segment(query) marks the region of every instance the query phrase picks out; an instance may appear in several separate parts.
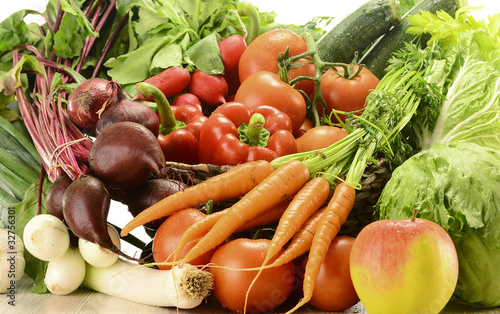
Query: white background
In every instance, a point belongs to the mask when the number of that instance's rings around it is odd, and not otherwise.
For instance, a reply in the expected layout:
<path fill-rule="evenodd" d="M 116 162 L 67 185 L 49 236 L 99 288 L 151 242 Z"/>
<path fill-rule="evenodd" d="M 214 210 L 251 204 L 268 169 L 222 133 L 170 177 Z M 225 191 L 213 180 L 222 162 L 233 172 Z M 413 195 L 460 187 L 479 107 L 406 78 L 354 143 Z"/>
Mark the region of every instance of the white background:
<path fill-rule="evenodd" d="M 286 0 L 247 0 L 256 6 L 261 12 L 268 11 L 274 11 L 278 12 L 277 22 L 303 24 L 317 16 L 332 16 L 340 19 L 361 5 L 367 0 L 308 0 L 305 5 L 295 6 L 294 1 Z M 47 0 L 3 0 L 0 6 L 0 21 L 2 21 L 15 11 L 22 9 L 34 9 L 43 12 L 46 6 Z M 473 6 L 482 6 L 485 8 L 475 15 L 479 18 L 485 18 L 489 14 L 500 12 L 500 1 L 496 0 L 468 0 L 468 3 Z"/>
<path fill-rule="evenodd" d="M 260 12 L 273 11 L 279 12 L 276 21 L 282 23 L 290 23 L 301 25 L 318 16 L 330 16 L 336 18 L 331 26 L 365 2 L 367 0 L 307 0 L 306 5 L 295 6 L 291 0 L 248 0 L 258 8 Z M 47 0 L 3 0 L 0 6 L 0 21 L 2 21 L 11 14 L 21 9 L 31 9 L 44 12 Z M 474 11 L 475 18 L 479 19 L 486 19 L 488 15 L 500 13 L 500 1 L 496 0 L 468 0 L 469 5 L 476 7 L 483 6 L 482 10 Z M 114 204 L 111 209 L 109 215 L 109 221 L 121 227 L 123 227 L 132 217 L 128 212 L 125 206 L 118 204 Z M 150 241 L 150 237 L 144 232 L 142 227 L 130 232 L 145 242 Z M 132 255 L 138 250 L 122 241 L 122 249 L 127 253 Z M 44 21 L 36 16 L 27 16 L 27 21 Z"/>

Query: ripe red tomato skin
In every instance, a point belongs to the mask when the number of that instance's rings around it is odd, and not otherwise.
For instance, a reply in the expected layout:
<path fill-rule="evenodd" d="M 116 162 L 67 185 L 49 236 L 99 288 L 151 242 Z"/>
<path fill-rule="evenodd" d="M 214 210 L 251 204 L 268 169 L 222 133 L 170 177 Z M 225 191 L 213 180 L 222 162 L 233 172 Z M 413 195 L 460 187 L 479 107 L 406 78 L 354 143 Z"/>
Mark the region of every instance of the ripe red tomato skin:
<path fill-rule="evenodd" d="M 350 275 L 349 258 L 352 246 L 354 242 L 355 238 L 348 236 L 337 236 L 332 241 L 322 264 L 316 280 L 315 287 L 312 298 L 308 303 L 319 309 L 325 311 L 339 312 L 348 309 L 360 301 L 354 288 Z"/>
<path fill-rule="evenodd" d="M 175 250 L 180 239 L 185 230 L 194 223 L 207 215 L 197 209 L 189 208 L 187 209 L 179 210 L 171 215 L 160 225 L 153 240 L 153 249 L 155 262 L 161 263 L 166 260 L 171 261 L 172 259 L 171 253 Z M 193 265 L 207 265 L 216 249 L 214 249 L 195 259 L 190 262 Z M 190 243 L 184 247 L 179 256 L 181 259 L 195 243 Z M 162 270 L 171 269 L 171 266 L 167 265 L 157 265 Z"/>
<path fill-rule="evenodd" d="M 214 276 L 214 285 L 213 294 L 222 305 L 235 312 L 243 312 L 246 292 L 257 271 L 239 271 L 235 269 L 248 268 L 252 268 L 261 266 L 268 246 L 270 241 L 266 239 L 254 239 L 238 238 L 219 247 L 212 257 L 210 264 L 209 270 Z M 294 271 L 292 261 L 286 264 L 272 269 L 264 270 L 252 288 L 246 310 L 248 313 L 253 312 L 265 312 L 270 311 L 284 302 L 291 293 L 294 285 Z M 217 266 L 225 266 L 230 268 L 215 267 Z"/>
<path fill-rule="evenodd" d="M 251 42 L 241 56 L 239 63 L 239 72 L 240 82 L 244 82 L 248 77 L 256 72 L 263 71 L 269 71 L 276 74 L 279 70 L 278 65 L 278 55 L 284 52 L 289 46 L 289 55 L 292 56 L 307 52 L 307 45 L 304 39 L 298 34 L 292 31 L 285 29 L 274 29 L 266 32 L 260 35 Z"/>
<path fill-rule="evenodd" d="M 371 91 L 377 86 L 380 81 L 374 74 L 365 67 L 364 66 L 360 73 L 352 79 L 347 79 L 340 76 L 331 69 L 328 70 L 322 75 L 320 88 L 322 96 L 327 104 L 328 114 L 334 109 L 348 112 L 361 110 L 355 114 L 361 114 L 365 104 L 366 98 Z M 318 112 L 320 115 L 324 112 L 323 108 L 319 103 L 318 108 Z M 338 115 L 345 122 L 345 115 Z M 339 71 L 343 72 L 343 68 L 337 67 Z M 333 122 L 337 122 L 337 120 L 332 117 Z M 353 71 L 356 71 L 357 66 L 355 66 Z"/>
<path fill-rule="evenodd" d="M 235 96 L 235 101 L 242 103 L 252 109 L 259 106 L 271 106 L 287 114 L 292 122 L 292 133 L 296 132 L 304 122 L 306 114 L 306 104 L 302 95 L 292 87 L 283 81 L 274 73 L 267 71 L 260 71 L 249 76 L 246 80 L 242 82 Z"/>

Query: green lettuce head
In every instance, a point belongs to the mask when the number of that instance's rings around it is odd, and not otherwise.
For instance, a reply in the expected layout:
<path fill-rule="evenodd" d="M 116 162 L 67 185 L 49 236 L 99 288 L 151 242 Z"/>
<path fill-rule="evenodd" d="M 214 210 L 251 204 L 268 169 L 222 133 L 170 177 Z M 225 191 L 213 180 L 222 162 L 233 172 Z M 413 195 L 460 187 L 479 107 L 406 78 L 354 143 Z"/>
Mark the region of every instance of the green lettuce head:
<path fill-rule="evenodd" d="M 418 217 L 436 222 L 448 232 L 454 242 L 459 260 L 459 276 L 455 294 L 457 301 L 480 307 L 492 307 L 500 305 L 500 151 L 473 143 L 463 142 L 439 143 L 429 149 L 416 154 L 396 169 L 383 191 L 377 204 L 375 213 L 378 219 L 411 219 L 414 207 L 418 209 Z"/>

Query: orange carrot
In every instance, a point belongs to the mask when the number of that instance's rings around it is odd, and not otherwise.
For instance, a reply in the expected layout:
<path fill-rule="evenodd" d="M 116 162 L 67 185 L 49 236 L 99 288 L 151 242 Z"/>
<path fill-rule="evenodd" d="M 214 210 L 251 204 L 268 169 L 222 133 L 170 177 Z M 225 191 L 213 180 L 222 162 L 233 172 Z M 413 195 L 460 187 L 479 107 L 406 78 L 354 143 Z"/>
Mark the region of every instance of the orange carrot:
<path fill-rule="evenodd" d="M 234 231 L 236 232 L 241 232 L 260 227 L 273 223 L 278 222 L 281 217 L 290 203 L 292 199 L 287 199 L 274 206 L 257 217 L 251 220 L 243 225 L 239 228 Z"/>
<path fill-rule="evenodd" d="M 354 205 L 356 190 L 351 186 L 345 183 L 341 183 L 336 188 L 332 198 L 328 204 L 322 216 L 316 229 L 309 253 L 309 257 L 307 262 L 304 276 L 303 289 L 304 296 L 295 307 L 287 313 L 292 313 L 303 305 L 310 301 L 313 293 L 316 279 L 325 256 L 332 240 L 338 233 L 342 225 L 344 224 Z"/>
<path fill-rule="evenodd" d="M 280 219 L 273 237 L 270 242 L 263 261 L 262 266 L 263 267 L 277 254 L 281 251 L 283 247 L 294 235 L 310 216 L 320 208 L 327 200 L 330 190 L 330 185 L 328 181 L 321 177 L 315 177 L 305 184 L 295 196 L 290 204 Z M 250 291 L 264 269 L 261 268 L 256 275 L 250 285 L 246 293 L 245 305 Z"/>
<path fill-rule="evenodd" d="M 275 267 L 285 264 L 304 254 L 309 251 L 313 240 L 314 234 L 321 218 L 327 207 L 323 207 L 313 214 L 303 225 L 297 232 L 292 239 L 290 243 L 287 247 L 276 259 L 273 263 L 269 264 L 266 268 Z"/>
<path fill-rule="evenodd" d="M 267 250 L 263 265 L 267 264 L 271 258 L 275 256 L 294 235 L 310 216 L 316 212 L 327 200 L 330 190 L 330 185 L 328 181 L 321 177 L 316 177 L 306 183 L 302 189 L 295 196 L 283 215 L 280 219 L 276 230 Z"/>
<path fill-rule="evenodd" d="M 205 232 L 214 226 L 217 221 L 226 213 L 229 208 L 213 213 L 196 222 L 187 229 L 185 230 L 180 239 L 176 249 L 173 253 L 174 255 L 173 261 L 177 260 L 179 255 L 182 250 L 189 242 L 199 240 L 198 238 Z M 262 214 L 235 230 L 235 232 L 240 232 L 245 231 L 279 221 L 280 217 L 285 211 L 291 199 L 287 199 L 266 211 Z"/>
<path fill-rule="evenodd" d="M 243 195 L 260 183 L 270 174 L 275 170 L 268 161 L 259 160 L 238 165 L 226 172 L 210 178 L 200 183 L 173 194 L 146 209 L 125 225 L 121 232 L 121 236 L 125 236 L 132 230 L 151 221 L 167 216 L 180 209 L 195 207 L 211 199 L 215 202 L 231 199 Z"/>
<path fill-rule="evenodd" d="M 233 233 L 244 224 L 257 217 L 269 209 L 275 206 L 290 196 L 296 194 L 309 179 L 309 170 L 301 161 L 294 160 L 284 164 L 278 168 L 253 189 L 242 197 L 239 201 L 229 208 L 227 211 L 216 223 L 184 257 L 180 262 L 188 262 L 212 249 L 223 242 Z"/>

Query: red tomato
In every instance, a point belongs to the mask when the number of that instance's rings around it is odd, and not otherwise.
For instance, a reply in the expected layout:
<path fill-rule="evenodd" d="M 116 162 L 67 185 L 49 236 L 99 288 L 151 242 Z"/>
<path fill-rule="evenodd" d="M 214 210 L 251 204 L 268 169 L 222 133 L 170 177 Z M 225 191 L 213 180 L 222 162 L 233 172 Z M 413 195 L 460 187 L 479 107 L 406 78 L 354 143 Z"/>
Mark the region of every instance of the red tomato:
<path fill-rule="evenodd" d="M 314 127 L 314 124 L 312 120 L 306 118 L 301 126 L 294 134 L 295 137 L 298 138 L 303 135 L 309 130 Z"/>
<path fill-rule="evenodd" d="M 307 44 L 301 36 L 291 30 L 283 29 L 274 29 L 264 33 L 255 38 L 248 46 L 241 56 L 239 63 L 239 72 L 240 82 L 244 82 L 250 75 L 260 71 L 269 71 L 276 74 L 279 70 L 278 65 L 278 55 L 284 52 L 288 47 L 290 56 L 298 55 L 307 51 Z"/>
<path fill-rule="evenodd" d="M 303 152 L 321 149 L 325 148 L 342 139 L 349 135 L 344 129 L 337 127 L 324 125 L 311 128 L 301 136 L 296 139 L 297 148 L 297 152 Z"/>
<path fill-rule="evenodd" d="M 207 215 L 196 209 L 189 208 L 175 212 L 164 221 L 158 229 L 153 240 L 153 247 L 152 249 L 155 262 L 160 263 L 166 261 L 172 261 L 172 254 L 176 248 L 179 241 L 184 231 L 197 221 L 205 217 Z M 190 264 L 195 265 L 207 265 L 216 249 L 214 249 L 191 261 Z M 180 253 L 179 258 L 184 257 L 189 250 L 194 246 L 196 242 L 193 242 L 186 245 Z M 157 265 L 161 270 L 171 269 L 171 266 L 167 265 Z M 200 234 L 201 237 L 204 234 Z"/>
<path fill-rule="evenodd" d="M 235 312 L 244 312 L 245 297 L 248 289 L 252 281 L 256 275 L 257 271 L 238 270 L 238 269 L 258 267 L 262 265 L 270 241 L 266 239 L 254 239 L 238 238 L 227 243 L 218 248 L 212 257 L 209 269 L 214 276 L 214 283 L 213 294 L 222 305 Z M 272 310 L 284 302 L 291 293 L 294 285 L 294 270 L 292 262 L 271 269 L 267 269 L 262 272 L 250 291 L 246 310 L 248 313 L 253 312 L 267 312 Z"/>
<path fill-rule="evenodd" d="M 365 105 L 366 98 L 371 91 L 377 86 L 380 80 L 369 70 L 365 67 L 363 67 L 360 73 L 352 79 L 345 78 L 339 75 L 329 68 L 321 77 L 321 86 L 320 84 L 321 93 L 327 105 L 328 110 L 328 114 L 334 109 L 348 112 L 359 111 L 355 114 L 360 115 Z M 318 104 L 318 111 L 320 115 L 323 113 L 323 107 Z M 342 74 L 344 71 L 342 67 L 336 67 Z M 342 121 L 345 121 L 345 115 L 339 115 Z M 358 66 L 354 66 L 353 72 L 355 72 Z M 332 116 L 332 121 L 337 122 L 333 117 Z"/>
<path fill-rule="evenodd" d="M 296 90 L 288 84 L 284 82 L 274 73 L 267 71 L 260 71 L 249 76 L 246 80 L 242 82 L 235 96 L 235 101 L 242 103 L 252 109 L 259 106 L 269 106 L 274 107 L 288 115 L 292 123 L 292 132 L 295 133 L 303 123 L 306 115 L 306 104 L 302 95 Z"/>
<path fill-rule="evenodd" d="M 355 290 L 351 279 L 349 263 L 350 254 L 355 238 L 348 236 L 338 236 L 333 239 L 330 245 L 327 253 L 324 259 L 317 277 L 312 298 L 308 303 L 319 309 L 325 311 L 339 312 L 350 308 L 359 302 L 359 298 Z"/>

